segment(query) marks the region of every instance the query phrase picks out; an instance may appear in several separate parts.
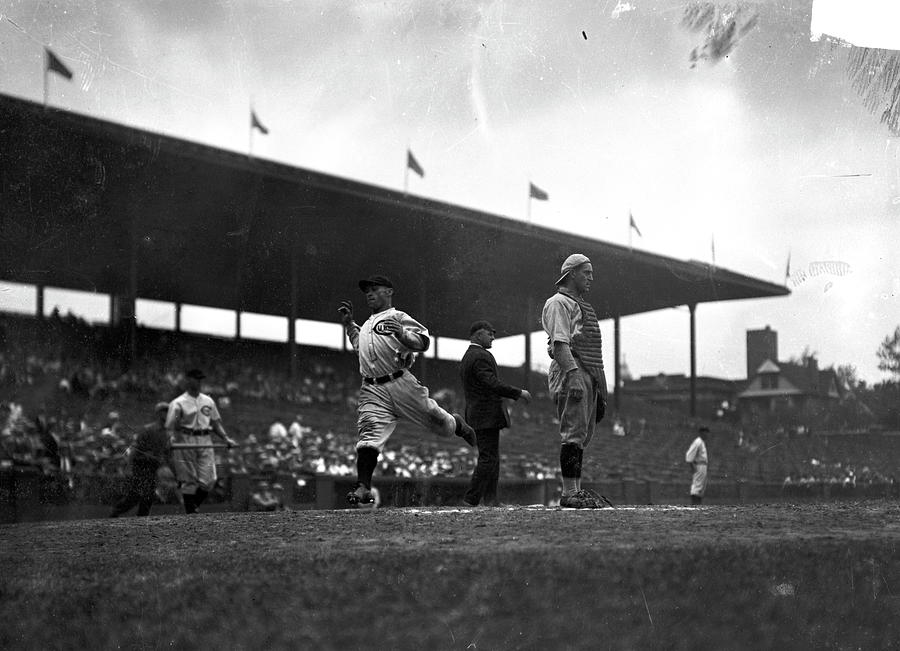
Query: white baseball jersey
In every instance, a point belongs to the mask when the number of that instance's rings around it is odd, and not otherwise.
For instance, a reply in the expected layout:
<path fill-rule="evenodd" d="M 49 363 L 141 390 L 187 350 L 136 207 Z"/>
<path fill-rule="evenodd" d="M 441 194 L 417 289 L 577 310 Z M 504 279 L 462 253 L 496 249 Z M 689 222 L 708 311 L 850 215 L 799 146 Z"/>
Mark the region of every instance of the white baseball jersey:
<path fill-rule="evenodd" d="M 375 313 L 366 320 L 359 329 L 348 327 L 348 336 L 354 349 L 358 353 L 360 373 L 366 377 L 375 378 L 391 374 L 397 370 L 410 368 L 418 354 L 409 349 L 396 337 L 384 328 L 382 322 L 390 318 L 399 320 L 405 331 L 415 333 L 424 337 L 428 344 L 428 332 L 427 328 L 402 311 L 392 307 L 383 311 Z"/>
<path fill-rule="evenodd" d="M 693 463 L 704 464 L 708 463 L 707 450 L 706 445 L 702 438 L 698 436 L 693 442 L 686 453 L 685 459 L 687 463 Z"/>
<path fill-rule="evenodd" d="M 183 428 L 194 430 L 212 430 L 211 421 L 222 420 L 214 400 L 208 395 L 201 393 L 195 398 L 186 392 L 179 396 L 170 403 L 165 425 L 168 430 Z"/>

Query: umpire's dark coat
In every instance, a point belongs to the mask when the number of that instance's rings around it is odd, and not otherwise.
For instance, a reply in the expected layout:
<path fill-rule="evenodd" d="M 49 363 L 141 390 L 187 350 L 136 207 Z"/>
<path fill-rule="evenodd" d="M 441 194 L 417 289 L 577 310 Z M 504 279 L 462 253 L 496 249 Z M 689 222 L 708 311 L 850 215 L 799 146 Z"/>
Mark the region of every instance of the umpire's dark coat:
<path fill-rule="evenodd" d="M 471 344 L 462 359 L 460 368 L 466 403 L 465 419 L 470 426 L 476 430 L 494 428 L 501 429 L 509 426 L 508 415 L 502 402 L 503 397 L 518 399 L 522 390 L 500 381 L 497 374 L 497 365 L 494 357 L 489 351 L 478 345 Z"/>

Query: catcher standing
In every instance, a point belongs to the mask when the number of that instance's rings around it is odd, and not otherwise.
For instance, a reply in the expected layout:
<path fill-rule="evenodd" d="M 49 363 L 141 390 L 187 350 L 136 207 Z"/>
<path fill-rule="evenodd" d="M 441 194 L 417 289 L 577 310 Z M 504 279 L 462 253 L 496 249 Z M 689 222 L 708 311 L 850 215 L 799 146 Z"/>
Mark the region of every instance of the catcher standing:
<path fill-rule="evenodd" d="M 606 498 L 582 489 L 581 478 L 584 450 L 592 439 L 596 424 L 605 414 L 607 393 L 602 354 L 602 339 L 596 312 L 583 297 L 590 289 L 593 278 L 591 261 L 584 254 L 572 254 L 561 264 L 561 277 L 556 281 L 557 292 L 545 302 L 542 313 L 542 325 L 548 336 L 548 352 L 551 358 L 548 380 L 551 397 L 556 404 L 561 443 L 560 460 L 563 489 L 560 506 L 571 508 L 600 508 L 611 505 Z"/>
<path fill-rule="evenodd" d="M 343 300 L 339 308 L 347 336 L 358 356 L 362 382 L 358 400 L 357 487 L 346 496 L 350 504 L 374 503 L 371 481 L 379 456 L 401 417 L 442 436 L 458 435 L 471 446 L 475 446 L 475 431 L 457 414 L 451 414 L 441 408 L 429 395 L 429 391 L 409 370 L 418 354 L 427 350 L 430 342 L 427 329 L 407 314 L 392 307 L 393 283 L 387 278 L 376 274 L 358 283 L 373 314 L 360 326 L 354 322 L 352 303 Z"/>
<path fill-rule="evenodd" d="M 186 391 L 170 403 L 166 419 L 165 427 L 173 438 L 177 433 L 179 442 L 199 447 L 192 449 L 178 449 L 174 454 L 177 472 L 176 476 L 183 497 L 185 513 L 195 513 L 205 500 L 216 481 L 217 477 L 211 434 L 215 432 L 230 448 L 237 445 L 227 434 L 221 422 L 221 418 L 214 400 L 209 396 L 200 392 L 201 381 L 205 376 L 200 369 L 191 369 L 186 374 Z"/>

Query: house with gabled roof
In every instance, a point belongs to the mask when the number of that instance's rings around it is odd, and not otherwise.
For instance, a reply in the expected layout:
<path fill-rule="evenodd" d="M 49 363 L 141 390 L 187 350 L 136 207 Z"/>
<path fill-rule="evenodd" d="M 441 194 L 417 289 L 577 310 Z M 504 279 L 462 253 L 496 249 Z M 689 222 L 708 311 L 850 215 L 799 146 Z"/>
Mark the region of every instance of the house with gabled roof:
<path fill-rule="evenodd" d="M 742 424 L 753 426 L 768 422 L 786 426 L 811 426 L 821 424 L 825 419 L 829 410 L 838 404 L 842 396 L 841 386 L 833 367 L 819 370 L 817 359 L 810 357 L 802 364 L 765 359 L 748 379 L 747 386 L 737 395 Z"/>

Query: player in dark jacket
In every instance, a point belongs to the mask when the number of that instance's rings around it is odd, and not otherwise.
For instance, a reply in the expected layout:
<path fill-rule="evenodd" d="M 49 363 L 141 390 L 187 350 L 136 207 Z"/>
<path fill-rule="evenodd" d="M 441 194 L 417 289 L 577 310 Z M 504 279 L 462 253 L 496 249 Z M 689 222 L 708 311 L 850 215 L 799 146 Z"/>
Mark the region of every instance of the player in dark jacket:
<path fill-rule="evenodd" d="M 128 492 L 115 506 L 109 517 L 118 517 L 138 505 L 137 516 L 149 515 L 156 486 L 157 472 L 161 465 L 166 464 L 175 472 L 169 436 L 165 428 L 165 423 L 169 405 L 164 402 L 156 404 L 155 411 L 157 419 L 156 423 L 148 425 L 139 433 L 131 449 L 132 463 L 132 472 Z"/>
<path fill-rule="evenodd" d="M 499 430 L 509 426 L 509 418 L 502 398 L 520 399 L 527 403 L 532 399 L 528 391 L 504 383 L 498 378 L 496 361 L 489 350 L 495 337 L 494 327 L 484 320 L 473 323 L 470 329 L 470 345 L 461 362 L 460 370 L 466 401 L 465 420 L 475 429 L 478 449 L 478 460 L 472 476 L 470 486 L 464 498 L 466 505 L 477 506 L 482 500 L 487 505 L 498 505 L 497 490 L 500 466 L 499 449 Z"/>

